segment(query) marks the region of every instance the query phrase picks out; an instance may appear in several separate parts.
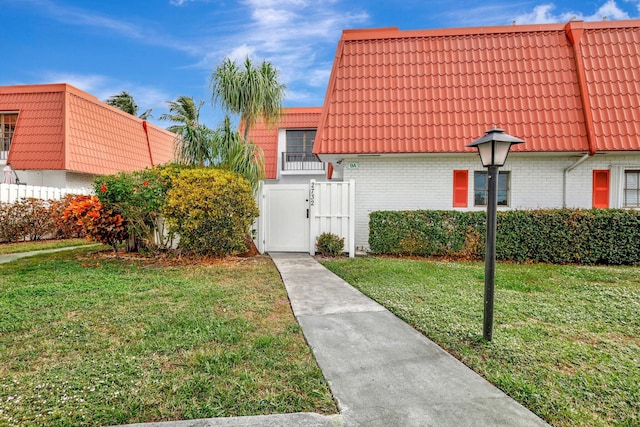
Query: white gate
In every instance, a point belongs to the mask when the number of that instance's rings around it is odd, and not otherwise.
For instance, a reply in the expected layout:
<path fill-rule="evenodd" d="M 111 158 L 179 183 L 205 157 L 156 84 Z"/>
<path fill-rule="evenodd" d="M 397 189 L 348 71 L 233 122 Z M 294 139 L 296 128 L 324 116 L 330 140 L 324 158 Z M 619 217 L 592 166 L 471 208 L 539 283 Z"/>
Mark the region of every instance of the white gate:
<path fill-rule="evenodd" d="M 309 247 L 309 186 L 305 184 L 293 184 L 279 185 L 264 185 L 263 206 L 261 213 L 264 218 L 264 251 L 283 252 L 307 252 Z"/>
<path fill-rule="evenodd" d="M 343 182 L 318 182 L 311 180 L 309 184 L 262 184 L 258 194 L 258 199 L 260 210 L 260 217 L 257 222 L 257 246 L 260 252 L 308 252 L 314 255 L 316 238 L 323 232 L 333 233 L 345 239 L 345 249 L 351 257 L 355 255 L 354 235 L 355 189 L 355 181 Z"/>

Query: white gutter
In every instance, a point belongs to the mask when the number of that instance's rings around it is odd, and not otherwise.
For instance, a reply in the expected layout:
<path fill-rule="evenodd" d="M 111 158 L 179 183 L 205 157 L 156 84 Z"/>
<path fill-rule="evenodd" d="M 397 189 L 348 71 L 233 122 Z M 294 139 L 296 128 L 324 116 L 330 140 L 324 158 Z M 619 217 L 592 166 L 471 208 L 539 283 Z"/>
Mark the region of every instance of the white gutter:
<path fill-rule="evenodd" d="M 586 153 L 580 158 L 568 167 L 564 169 L 563 174 L 563 202 L 562 204 L 563 208 L 566 208 L 567 192 L 567 177 L 569 172 L 570 172 L 590 157 L 590 153 Z"/>

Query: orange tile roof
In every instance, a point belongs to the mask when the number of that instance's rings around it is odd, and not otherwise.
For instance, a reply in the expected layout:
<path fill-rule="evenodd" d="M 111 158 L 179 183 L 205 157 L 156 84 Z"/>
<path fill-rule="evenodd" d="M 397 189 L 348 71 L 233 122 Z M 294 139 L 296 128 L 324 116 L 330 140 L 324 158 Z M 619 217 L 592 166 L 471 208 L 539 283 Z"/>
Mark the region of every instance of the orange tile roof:
<path fill-rule="evenodd" d="M 18 118 L 7 161 L 16 169 L 29 170 L 63 170 L 93 174 L 109 174 L 121 171 L 132 171 L 173 160 L 173 146 L 175 135 L 167 131 L 121 111 L 100 101 L 95 97 L 67 84 L 51 84 L 47 85 L 12 86 L 0 87 L 0 111 L 18 111 Z"/>
<path fill-rule="evenodd" d="M 264 152 L 266 179 L 277 179 L 278 133 L 279 129 L 302 129 L 317 128 L 321 114 L 322 108 L 318 107 L 297 107 L 295 108 L 284 108 L 282 114 L 280 121 L 276 126 L 268 126 L 261 120 L 250 129 L 249 140 L 262 148 Z"/>
<path fill-rule="evenodd" d="M 496 125 L 527 143 L 513 147 L 515 151 L 575 152 L 640 149 L 637 115 L 640 84 L 636 74 L 640 66 L 640 20 L 593 23 L 573 21 L 566 25 L 558 24 L 409 31 L 400 31 L 396 28 L 344 31 L 337 49 L 314 150 L 318 154 L 449 153 L 471 152 L 465 145 Z"/>

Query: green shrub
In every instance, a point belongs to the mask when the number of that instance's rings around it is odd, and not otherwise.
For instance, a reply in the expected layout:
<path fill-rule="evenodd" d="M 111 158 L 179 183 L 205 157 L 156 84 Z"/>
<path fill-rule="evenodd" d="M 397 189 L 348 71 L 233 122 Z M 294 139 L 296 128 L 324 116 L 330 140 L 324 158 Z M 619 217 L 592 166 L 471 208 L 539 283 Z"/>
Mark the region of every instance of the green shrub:
<path fill-rule="evenodd" d="M 496 256 L 500 260 L 527 262 L 601 264 L 640 264 L 640 212 L 632 210 L 608 209 L 578 210 L 553 209 L 551 210 L 502 211 L 497 214 Z M 369 242 L 371 251 L 378 254 L 442 256 L 470 259 L 482 259 L 484 255 L 484 242 L 486 230 L 486 212 L 430 211 L 379 211 L 371 213 Z"/>
<path fill-rule="evenodd" d="M 477 244 L 478 239 L 484 242 L 485 227 L 486 220 L 483 212 L 433 211 L 419 210 L 417 211 L 378 211 L 370 213 L 370 227 L 369 241 L 370 249 L 373 253 L 399 255 L 438 256 L 452 256 L 456 254 L 464 254 L 468 258 L 476 258 L 482 255 L 479 250 L 482 245 Z"/>
<path fill-rule="evenodd" d="M 258 208 L 252 194 L 252 190 L 248 181 L 236 173 L 210 168 L 182 170 L 172 181 L 172 187 L 168 191 L 163 212 L 169 226 L 170 231 L 179 235 L 179 247 L 195 254 L 222 256 L 246 252 L 245 239 L 249 232 L 249 227 L 258 215 Z"/>
<path fill-rule="evenodd" d="M 334 234 L 330 233 L 323 233 L 318 236 L 316 241 L 316 245 L 317 251 L 321 254 L 325 256 L 336 256 L 340 255 L 343 251 L 344 247 L 344 239 Z"/>

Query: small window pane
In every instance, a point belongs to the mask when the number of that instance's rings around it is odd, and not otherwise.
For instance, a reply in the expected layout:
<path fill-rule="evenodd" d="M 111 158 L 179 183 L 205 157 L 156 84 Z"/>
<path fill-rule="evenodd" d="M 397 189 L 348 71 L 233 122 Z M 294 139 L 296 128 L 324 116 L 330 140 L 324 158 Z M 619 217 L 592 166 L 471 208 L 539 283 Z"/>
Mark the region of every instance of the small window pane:
<path fill-rule="evenodd" d="M 475 172 L 474 181 L 474 185 L 476 190 L 482 190 L 486 191 L 487 189 L 487 176 L 486 172 Z"/>
<path fill-rule="evenodd" d="M 487 204 L 487 192 L 485 191 L 475 191 L 475 193 L 474 204 L 482 206 Z"/>
<path fill-rule="evenodd" d="M 626 190 L 625 193 L 625 206 L 631 207 L 635 207 L 639 206 L 638 199 L 638 191 L 636 190 Z"/>
<path fill-rule="evenodd" d="M 631 172 L 627 172 L 626 175 L 626 183 L 625 188 L 630 189 L 638 189 L 638 173 Z"/>
<path fill-rule="evenodd" d="M 503 206 L 507 206 L 508 204 L 508 196 L 507 191 L 498 191 L 497 196 L 497 205 Z"/>
<path fill-rule="evenodd" d="M 499 175 L 498 186 L 498 190 L 506 192 L 508 187 L 508 183 L 507 176 L 505 173 L 500 173 Z"/>

